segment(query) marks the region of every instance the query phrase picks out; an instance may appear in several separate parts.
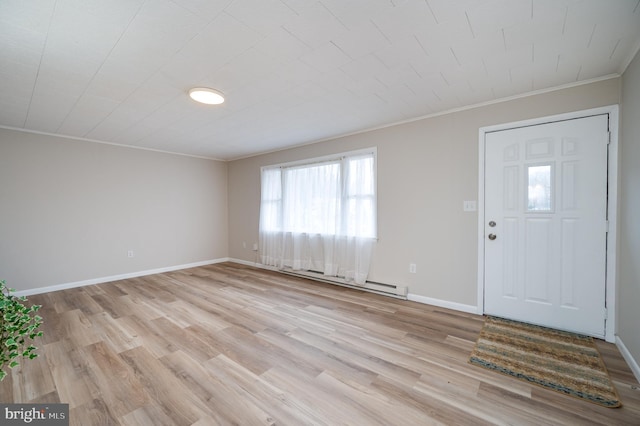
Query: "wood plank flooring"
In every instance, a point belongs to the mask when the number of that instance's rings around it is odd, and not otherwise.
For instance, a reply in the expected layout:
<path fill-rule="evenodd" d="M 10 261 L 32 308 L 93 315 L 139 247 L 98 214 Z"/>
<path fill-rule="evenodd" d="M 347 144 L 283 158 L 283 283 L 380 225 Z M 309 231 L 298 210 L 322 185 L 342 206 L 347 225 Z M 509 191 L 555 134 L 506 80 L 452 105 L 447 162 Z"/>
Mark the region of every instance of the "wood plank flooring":
<path fill-rule="evenodd" d="M 71 425 L 458 425 L 535 425 L 596 424 L 609 425 L 640 424 L 640 392 L 636 381 L 615 346 L 601 341 L 597 343 L 624 404 L 620 409 L 603 408 L 470 365 L 467 360 L 482 326 L 482 317 L 312 281 L 231 263 L 220 264 L 32 296 L 29 301 L 43 305 L 44 335 L 38 343 L 40 357 L 13 371 L 0 385 L 1 402 L 69 403 Z"/>

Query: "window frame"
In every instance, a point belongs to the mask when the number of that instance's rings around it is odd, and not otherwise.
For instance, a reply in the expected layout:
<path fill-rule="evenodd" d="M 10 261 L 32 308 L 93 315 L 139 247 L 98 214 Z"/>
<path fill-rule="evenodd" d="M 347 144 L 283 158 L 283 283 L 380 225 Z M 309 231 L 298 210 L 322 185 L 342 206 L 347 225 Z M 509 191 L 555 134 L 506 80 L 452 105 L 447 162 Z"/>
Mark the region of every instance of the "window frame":
<path fill-rule="evenodd" d="M 372 201 L 375 208 L 374 227 L 373 231 L 374 235 L 370 238 L 378 239 L 378 176 L 377 168 L 378 164 L 377 147 L 369 147 L 371 148 L 360 149 L 316 157 L 286 162 L 267 165 L 260 167 L 260 211 L 264 201 L 274 202 L 277 200 L 265 200 L 263 192 L 263 183 L 262 178 L 265 170 L 276 169 L 281 169 L 312 166 L 315 164 L 338 162 L 342 163 L 345 158 L 355 158 L 370 155 L 373 157 L 373 192 Z M 345 197 L 343 194 L 342 199 L 360 198 L 362 195 Z M 281 223 L 278 231 L 274 232 L 289 232 L 283 228 Z M 259 222 L 259 227 L 261 227 L 262 213 L 260 213 Z M 280 202 L 282 203 L 282 198 L 284 194 L 281 192 Z M 341 179 L 344 179 L 344 173 L 342 173 Z"/>

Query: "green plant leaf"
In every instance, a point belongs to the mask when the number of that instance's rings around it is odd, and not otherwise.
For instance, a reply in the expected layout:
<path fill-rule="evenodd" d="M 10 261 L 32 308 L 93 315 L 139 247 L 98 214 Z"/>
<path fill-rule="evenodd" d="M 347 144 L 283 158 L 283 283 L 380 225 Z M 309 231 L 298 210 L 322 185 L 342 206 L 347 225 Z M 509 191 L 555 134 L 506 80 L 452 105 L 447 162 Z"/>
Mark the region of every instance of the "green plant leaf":
<path fill-rule="evenodd" d="M 38 349 L 33 345 L 27 345 L 27 339 L 32 339 L 42 336 L 43 332 L 38 330 L 42 323 L 43 318 L 38 315 L 33 314 L 40 309 L 41 305 L 26 306 L 24 302 L 28 300 L 23 296 L 18 297 L 13 295 L 14 289 L 6 287 L 6 282 L 0 279 L 0 380 L 7 376 L 6 368 L 13 368 L 19 364 L 18 359 L 20 357 L 32 359 L 38 357 L 34 350 Z"/>

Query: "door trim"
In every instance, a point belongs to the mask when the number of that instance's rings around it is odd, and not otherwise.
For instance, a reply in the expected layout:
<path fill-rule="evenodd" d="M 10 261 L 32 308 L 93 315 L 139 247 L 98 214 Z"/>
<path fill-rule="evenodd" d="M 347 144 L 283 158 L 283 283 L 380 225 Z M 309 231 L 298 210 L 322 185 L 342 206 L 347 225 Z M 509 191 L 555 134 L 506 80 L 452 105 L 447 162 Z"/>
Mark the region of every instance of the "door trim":
<path fill-rule="evenodd" d="M 609 225 L 609 231 L 607 235 L 607 248 L 605 300 L 607 312 L 605 323 L 605 338 L 607 342 L 615 343 L 616 323 L 616 294 L 617 286 L 616 271 L 617 223 L 618 185 L 618 145 L 619 111 L 618 104 L 603 107 L 502 124 L 483 127 L 479 129 L 478 230 L 477 314 L 484 315 L 484 291 L 485 259 L 484 250 L 485 238 L 484 231 L 485 216 L 484 212 L 485 184 L 485 134 L 492 132 L 593 116 L 607 114 L 609 115 L 609 125 L 610 139 L 608 159 L 608 190 L 607 217 Z"/>

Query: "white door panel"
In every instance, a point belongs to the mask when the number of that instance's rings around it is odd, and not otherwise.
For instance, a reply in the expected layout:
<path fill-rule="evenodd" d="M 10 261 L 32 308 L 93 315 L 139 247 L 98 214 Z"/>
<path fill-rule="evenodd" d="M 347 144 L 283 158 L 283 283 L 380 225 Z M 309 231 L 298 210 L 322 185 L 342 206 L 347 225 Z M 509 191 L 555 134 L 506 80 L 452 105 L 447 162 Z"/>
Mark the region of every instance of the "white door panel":
<path fill-rule="evenodd" d="M 485 139 L 485 298 L 485 313 L 596 336 L 604 336 L 605 318 L 607 167 L 608 115 L 590 117 L 487 133 Z"/>

